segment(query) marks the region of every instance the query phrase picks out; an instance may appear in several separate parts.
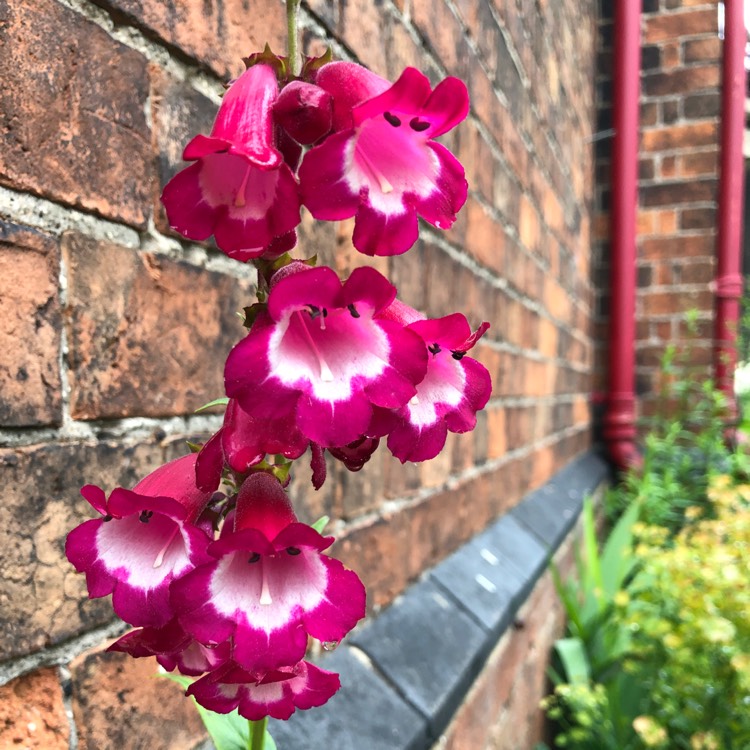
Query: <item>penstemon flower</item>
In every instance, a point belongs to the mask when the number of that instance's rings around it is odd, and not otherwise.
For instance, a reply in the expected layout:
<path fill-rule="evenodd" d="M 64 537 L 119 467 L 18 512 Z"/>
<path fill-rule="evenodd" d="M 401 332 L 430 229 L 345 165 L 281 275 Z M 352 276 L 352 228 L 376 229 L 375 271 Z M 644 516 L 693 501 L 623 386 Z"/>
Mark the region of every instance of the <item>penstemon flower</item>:
<path fill-rule="evenodd" d="M 297 270 L 271 285 L 267 314 L 259 315 L 247 337 L 234 348 L 228 358 L 225 371 L 226 392 L 254 419 L 285 419 L 292 414 L 300 433 L 323 447 L 341 447 L 360 439 L 366 433 L 375 406 L 390 409 L 399 408 L 416 394 L 416 385 L 423 378 L 427 362 L 427 354 L 421 339 L 398 323 L 376 317 L 393 300 L 397 291 L 380 273 L 368 267 L 355 269 L 343 285 L 333 270 L 327 267 L 309 268 L 299 263 Z"/>
<path fill-rule="evenodd" d="M 169 587 L 178 578 L 207 559 L 206 550 L 210 540 L 205 531 L 194 524 L 211 496 L 195 488 L 195 455 L 188 455 L 162 466 L 136 485 L 132 491 L 116 488 L 108 499 L 100 488 L 88 484 L 80 493 L 104 517 L 85 522 L 69 533 L 66 543 L 66 555 L 78 572 L 85 572 L 90 599 L 112 594 L 113 608 L 119 617 L 132 625 L 156 627 L 165 626 L 173 616 L 169 601 Z"/>
<path fill-rule="evenodd" d="M 387 446 L 394 456 L 403 462 L 410 461 L 418 462 L 434 458 L 443 448 L 448 432 L 461 433 L 472 430 L 476 424 L 476 412 L 484 407 L 489 399 L 492 389 L 490 375 L 484 366 L 466 355 L 490 326 L 486 321 L 473 334 L 465 316 L 459 313 L 428 321 L 416 311 L 400 302 L 395 302 L 384 314 L 407 324 L 407 329 L 420 336 L 429 354 L 425 378 L 418 384 L 416 395 L 394 415 L 380 412 L 376 420 L 386 425 L 385 429 L 389 432 Z"/>
<path fill-rule="evenodd" d="M 298 191 L 294 177 L 275 141 L 272 108 L 278 94 L 278 84 L 273 67 L 257 63 L 244 72 L 230 87 L 224 97 L 210 136 L 198 135 L 185 148 L 183 158 L 194 163 L 176 175 L 164 188 L 162 199 L 171 226 L 186 237 L 196 240 L 205 240 L 213 234 L 218 247 L 230 257 L 243 261 L 259 257 L 277 257 L 296 245 L 295 228 L 300 220 Z"/>
<path fill-rule="evenodd" d="M 297 521 L 288 498 L 278 481 L 269 474 L 255 473 L 245 481 L 239 491 L 233 527 L 207 548 L 213 561 L 199 566 L 172 585 L 172 602 L 182 627 L 203 645 L 215 645 L 232 639 L 231 659 L 244 669 L 251 671 L 271 670 L 295 664 L 304 657 L 308 635 L 323 642 L 340 641 L 365 613 L 365 591 L 357 576 L 336 560 L 321 554 L 334 540 Z"/>
<path fill-rule="evenodd" d="M 439 228 L 448 229 L 467 198 L 467 184 L 462 166 L 446 148 L 432 140 L 452 129 L 467 116 L 469 107 L 466 86 L 456 78 L 446 78 L 433 91 L 427 78 L 414 68 L 407 68 L 393 86 L 354 63 L 334 62 L 323 66 L 317 74 L 316 85 L 332 94 L 335 132 L 306 154 L 299 171 L 302 201 L 315 218 L 327 220 L 337 220 L 356 216 L 353 243 L 359 251 L 368 255 L 395 255 L 407 251 L 418 238 L 417 214 Z"/>
<path fill-rule="evenodd" d="M 222 425 L 196 453 L 167 463 L 130 489 L 116 488 L 107 499 L 103 490 L 89 484 L 80 492 L 101 515 L 69 532 L 65 554 L 79 572 L 85 572 L 90 598 L 112 594 L 113 611 L 136 628 L 115 641 L 108 649 L 140 658 L 153 655 L 164 669 L 197 678 L 186 690 L 208 711 L 238 713 L 250 721 L 249 742 L 255 750 L 264 748 L 266 718 L 287 719 L 295 710 L 324 705 L 340 687 L 339 677 L 304 660 L 310 638 L 329 644 L 342 640 L 365 614 L 365 589 L 355 573 L 324 553 L 335 540 L 298 521 L 286 492 L 291 464 L 310 449 L 313 486 L 318 489 L 326 479 L 326 451 L 351 471 L 359 471 L 383 441 L 400 461 L 427 461 L 442 450 L 448 433 L 472 430 L 492 391 L 488 372 L 467 354 L 490 325 L 484 322 L 474 334 L 460 312 L 432 321 L 396 300 L 396 288 L 373 267 L 356 268 L 343 282 L 333 269 L 291 259 L 302 203 L 320 220 L 355 218 L 353 245 L 367 255 L 396 255 L 407 251 L 418 238 L 418 216 L 440 228 L 450 228 L 468 193 L 462 165 L 436 139 L 466 118 L 469 106 L 465 84 L 449 76 L 433 89 L 423 73 L 408 67 L 394 84 L 351 62 L 330 62 L 330 52 L 295 69 L 296 32 L 290 33 L 288 57 L 277 57 L 269 48 L 245 59 L 247 70 L 227 89 L 210 135 L 196 135 L 185 148 L 184 159 L 194 162 L 168 182 L 161 196 L 172 228 L 198 242 L 213 236 L 221 252 L 241 262 L 253 261 L 258 273 L 258 302 L 246 308 L 247 336 L 229 353 L 224 372 L 227 403 Z M 299 0 L 287 0 L 289 29 L 295 29 Z"/>
<path fill-rule="evenodd" d="M 193 683 L 187 690 L 187 694 L 192 696 L 203 706 L 218 713 L 227 713 L 237 708 L 240 715 L 252 721 L 257 721 L 267 716 L 283 720 L 288 719 L 296 709 L 307 709 L 320 706 L 327 702 L 341 686 L 338 675 L 320 668 L 304 660 L 296 664 L 258 672 L 246 670 L 230 662 Z"/>
<path fill-rule="evenodd" d="M 235 399 L 230 399 L 227 405 L 222 428 L 207 441 L 198 455 L 196 466 L 197 485 L 203 490 L 212 491 L 217 490 L 225 466 L 241 476 L 252 467 L 262 461 L 266 454 L 277 454 L 289 459 L 296 459 L 304 453 L 310 442 L 298 429 L 292 412 L 276 418 L 273 414 L 262 420 L 253 417 L 244 410 Z"/>

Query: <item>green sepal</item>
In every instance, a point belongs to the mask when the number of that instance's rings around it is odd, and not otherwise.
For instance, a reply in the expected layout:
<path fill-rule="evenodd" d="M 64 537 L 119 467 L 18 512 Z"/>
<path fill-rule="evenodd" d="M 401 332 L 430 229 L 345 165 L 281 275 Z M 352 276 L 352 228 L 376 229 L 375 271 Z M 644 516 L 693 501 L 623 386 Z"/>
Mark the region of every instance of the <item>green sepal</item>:
<path fill-rule="evenodd" d="M 237 709 L 227 714 L 218 714 L 203 707 L 190 696 L 197 709 L 201 719 L 217 750 L 247 750 L 250 741 L 249 722 L 238 714 Z M 187 689 L 194 680 L 181 675 L 168 673 L 159 673 L 159 676 L 172 680 Z M 277 750 L 276 745 L 270 734 L 266 731 L 264 739 L 264 750 Z"/>
<path fill-rule="evenodd" d="M 299 76 L 299 79 L 306 81 L 314 81 L 318 70 L 324 65 L 333 61 L 333 52 L 330 45 L 323 54 L 317 57 L 305 57 Z"/>
<path fill-rule="evenodd" d="M 215 406 L 226 406 L 230 400 L 226 397 L 221 397 L 207 403 L 197 408 L 193 413 L 199 413 Z"/>
<path fill-rule="evenodd" d="M 265 302 L 256 302 L 249 306 L 243 308 L 243 327 L 250 329 L 253 325 L 259 313 L 265 310 L 267 306 Z"/>
<path fill-rule="evenodd" d="M 328 523 L 331 517 L 325 515 L 321 517 L 315 522 L 310 526 L 321 535 L 323 530 Z"/>
<path fill-rule="evenodd" d="M 192 453 L 198 453 L 203 448 L 203 444 L 195 443 L 188 440 L 186 443 Z"/>
<path fill-rule="evenodd" d="M 267 42 L 263 51 L 259 52 L 253 53 L 247 57 L 241 58 L 247 69 L 257 64 L 266 64 L 270 66 L 276 74 L 278 80 L 282 85 L 286 82 L 289 75 L 289 67 L 287 57 L 277 55 L 273 53 Z"/>

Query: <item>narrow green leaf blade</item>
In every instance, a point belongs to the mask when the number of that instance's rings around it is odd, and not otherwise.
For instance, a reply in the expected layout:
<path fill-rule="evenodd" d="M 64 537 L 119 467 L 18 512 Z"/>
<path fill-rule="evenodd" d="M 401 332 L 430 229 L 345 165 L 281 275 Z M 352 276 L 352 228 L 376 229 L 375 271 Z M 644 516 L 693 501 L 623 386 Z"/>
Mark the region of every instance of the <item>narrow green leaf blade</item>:
<path fill-rule="evenodd" d="M 558 640 L 555 644 L 555 650 L 559 657 L 567 676 L 568 681 L 572 684 L 588 684 L 590 680 L 590 667 L 583 642 L 578 638 L 566 638 Z"/>
<path fill-rule="evenodd" d="M 194 413 L 199 413 L 215 406 L 226 406 L 230 400 L 226 397 L 214 399 L 214 400 L 203 405 L 196 409 Z"/>

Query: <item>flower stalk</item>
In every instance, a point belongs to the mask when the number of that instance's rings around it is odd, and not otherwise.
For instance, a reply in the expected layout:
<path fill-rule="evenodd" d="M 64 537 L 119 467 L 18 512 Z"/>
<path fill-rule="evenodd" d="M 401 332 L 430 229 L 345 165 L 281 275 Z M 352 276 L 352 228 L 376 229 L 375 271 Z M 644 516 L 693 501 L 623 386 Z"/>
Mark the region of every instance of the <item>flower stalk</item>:
<path fill-rule="evenodd" d="M 287 49 L 288 63 L 291 73 L 296 76 L 299 72 L 298 49 L 298 15 L 300 0 L 286 0 L 287 26 Z"/>
<path fill-rule="evenodd" d="M 249 720 L 249 734 L 250 744 L 248 750 L 264 750 L 265 746 L 265 739 L 268 720 L 268 716 L 256 721 Z"/>

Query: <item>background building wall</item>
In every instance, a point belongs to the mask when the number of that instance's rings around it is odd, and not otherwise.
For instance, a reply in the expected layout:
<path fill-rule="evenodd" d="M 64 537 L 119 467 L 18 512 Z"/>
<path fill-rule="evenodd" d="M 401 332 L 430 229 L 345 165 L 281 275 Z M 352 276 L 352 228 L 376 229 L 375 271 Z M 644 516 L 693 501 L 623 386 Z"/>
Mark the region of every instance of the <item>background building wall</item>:
<path fill-rule="evenodd" d="M 640 415 L 651 414 L 658 405 L 661 360 L 669 343 L 680 346 L 697 378 L 710 376 L 713 328 L 716 231 L 716 212 L 718 189 L 719 126 L 722 43 L 718 36 L 717 2 L 693 0 L 644 0 L 642 19 L 640 141 L 637 241 L 636 352 L 636 385 Z M 611 138 L 606 131 L 611 128 L 613 13 L 613 0 L 602 0 L 597 91 L 599 108 L 597 155 L 597 216 L 595 224 L 597 299 L 597 384 L 601 390 L 605 385 L 609 273 L 608 212 Z"/>
<path fill-rule="evenodd" d="M 186 453 L 185 439 L 203 439 L 221 424 L 218 415 L 193 415 L 196 407 L 222 394 L 222 368 L 229 349 L 244 333 L 234 312 L 253 300 L 253 273 L 207 246 L 184 241 L 170 232 L 157 199 L 162 186 L 181 166 L 181 150 L 193 133 L 209 131 L 224 81 L 242 71 L 240 57 L 269 44 L 283 52 L 284 6 L 275 0 L 0 0 L 0 231 L 0 462 L 4 495 L 0 511 L 0 679 L 0 744 L 42 748 L 188 748 L 202 739 L 200 726 L 174 684 L 150 678 L 154 663 L 100 652 L 102 642 L 123 630 L 105 600 L 87 601 L 84 581 L 64 559 L 66 532 L 91 515 L 78 490 L 85 483 L 129 487 L 164 461 Z M 303 460 L 291 491 L 300 516 L 308 522 L 328 513 L 338 539 L 333 552 L 358 571 L 367 586 L 370 612 L 386 606 L 425 570 L 480 531 L 591 444 L 590 394 L 593 368 L 591 250 L 596 9 L 593 0 L 309 0 L 302 13 L 305 52 L 320 53 L 329 43 L 337 56 L 360 61 L 393 81 L 407 64 L 419 67 L 435 82 L 448 73 L 467 81 L 472 103 L 470 118 L 443 140 L 465 165 L 470 196 L 453 230 L 442 234 L 424 225 L 419 243 L 404 257 L 365 259 L 350 246 L 352 223 L 317 225 L 304 216 L 298 249 L 344 272 L 368 262 L 392 278 L 403 300 L 433 317 L 464 310 L 474 326 L 487 319 L 493 326 L 474 352 L 493 374 L 494 393 L 473 434 L 450 436 L 443 454 L 429 463 L 402 466 L 381 450 L 359 475 L 333 469 L 322 492 L 313 493 Z M 539 623 L 547 639 L 536 644 L 534 675 L 554 633 Z M 688 221 L 683 210 L 654 208 L 649 215 L 673 213 L 675 222 Z"/>

